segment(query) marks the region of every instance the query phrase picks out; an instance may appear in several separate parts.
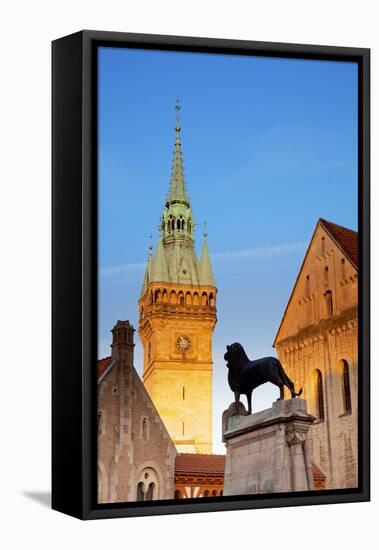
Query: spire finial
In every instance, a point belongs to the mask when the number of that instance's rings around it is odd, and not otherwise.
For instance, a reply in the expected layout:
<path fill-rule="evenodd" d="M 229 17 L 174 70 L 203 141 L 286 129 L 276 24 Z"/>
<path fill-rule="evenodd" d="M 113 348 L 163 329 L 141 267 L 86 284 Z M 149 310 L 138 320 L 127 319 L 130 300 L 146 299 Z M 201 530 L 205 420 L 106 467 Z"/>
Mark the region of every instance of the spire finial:
<path fill-rule="evenodd" d="M 149 239 L 149 252 L 148 257 L 151 258 L 152 256 L 152 252 L 153 248 L 152 243 L 152 235 L 150 232 Z"/>
<path fill-rule="evenodd" d="M 175 109 L 176 111 L 176 125 L 175 129 L 176 133 L 176 142 L 179 143 L 180 141 L 180 133 L 181 129 L 180 124 L 179 112 L 181 108 L 180 103 L 178 98 L 176 101 Z"/>
<path fill-rule="evenodd" d="M 204 221 L 204 229 L 203 234 L 205 240 L 207 237 L 207 223 L 208 222 Z"/>

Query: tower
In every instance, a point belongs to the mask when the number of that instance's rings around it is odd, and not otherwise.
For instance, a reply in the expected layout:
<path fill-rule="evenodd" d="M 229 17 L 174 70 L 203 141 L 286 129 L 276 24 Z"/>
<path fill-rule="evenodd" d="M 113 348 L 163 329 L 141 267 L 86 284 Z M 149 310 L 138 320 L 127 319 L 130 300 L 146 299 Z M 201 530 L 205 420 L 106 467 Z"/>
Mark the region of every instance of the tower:
<path fill-rule="evenodd" d="M 139 304 L 139 333 L 144 349 L 144 361 L 143 382 L 179 452 L 212 453 L 212 336 L 216 321 L 216 289 L 205 232 L 201 258 L 197 258 L 194 245 L 194 231 L 195 225 L 189 196 L 185 185 L 179 117 L 180 106 L 177 102 L 176 109 L 175 145 L 170 185 L 160 222 L 160 235 L 154 256 L 151 243 Z"/>

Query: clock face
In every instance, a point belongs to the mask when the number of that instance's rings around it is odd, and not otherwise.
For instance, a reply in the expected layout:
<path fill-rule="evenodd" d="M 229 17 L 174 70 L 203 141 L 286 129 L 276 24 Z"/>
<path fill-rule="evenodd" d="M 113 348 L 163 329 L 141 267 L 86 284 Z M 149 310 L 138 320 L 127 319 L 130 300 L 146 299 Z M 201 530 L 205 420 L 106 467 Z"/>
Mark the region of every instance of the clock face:
<path fill-rule="evenodd" d="M 189 350 L 191 347 L 191 343 L 190 338 L 184 335 L 182 335 L 178 337 L 176 344 L 179 350 L 183 352 L 189 351 Z"/>

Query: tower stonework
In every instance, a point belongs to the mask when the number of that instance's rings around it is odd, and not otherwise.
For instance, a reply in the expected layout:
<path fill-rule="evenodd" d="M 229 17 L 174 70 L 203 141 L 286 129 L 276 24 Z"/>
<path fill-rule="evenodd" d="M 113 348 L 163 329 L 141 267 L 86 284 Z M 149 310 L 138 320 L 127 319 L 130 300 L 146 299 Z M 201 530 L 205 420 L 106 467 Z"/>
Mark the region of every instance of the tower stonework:
<path fill-rule="evenodd" d="M 194 245 L 194 219 L 184 177 L 179 118 L 179 106 L 177 105 L 176 137 L 170 186 L 160 222 L 160 234 L 154 256 L 151 243 L 139 304 L 139 333 L 144 349 L 143 382 L 176 447 L 179 452 L 212 453 L 212 336 L 216 321 L 216 289 L 205 233 L 201 258 L 197 258 Z"/>

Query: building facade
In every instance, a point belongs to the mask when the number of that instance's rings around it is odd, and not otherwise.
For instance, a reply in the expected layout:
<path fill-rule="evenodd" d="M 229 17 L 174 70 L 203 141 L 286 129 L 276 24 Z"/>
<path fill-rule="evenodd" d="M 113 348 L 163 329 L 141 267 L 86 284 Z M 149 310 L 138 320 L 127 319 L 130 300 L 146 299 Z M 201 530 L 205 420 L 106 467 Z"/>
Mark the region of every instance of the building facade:
<path fill-rule="evenodd" d="M 179 452 L 212 453 L 212 336 L 216 321 L 216 298 L 217 290 L 212 269 L 205 232 L 201 258 L 196 255 L 194 238 L 195 222 L 184 177 L 179 118 L 177 113 L 176 136 L 170 185 L 160 223 L 160 235 L 154 256 L 151 244 L 139 303 L 139 333 L 144 349 L 143 382 L 176 447 Z"/>
<path fill-rule="evenodd" d="M 112 331 L 113 336 L 111 356 L 98 361 L 98 503 L 106 503 L 166 499 L 174 499 L 174 474 L 176 449 L 146 390 L 133 366 L 133 339 L 134 329 L 128 321 L 118 321 Z"/>
<path fill-rule="evenodd" d="M 193 498 L 214 497 L 223 495 L 225 460 L 225 455 L 206 454 L 181 453 L 177 455 L 175 462 L 175 486 L 174 499 L 180 499 Z"/>
<path fill-rule="evenodd" d="M 357 486 L 357 441 L 358 357 L 358 233 L 325 220 L 319 219 L 310 243 L 274 342 L 278 355 L 286 371 L 297 387 L 303 387 L 303 396 L 308 402 L 308 411 L 318 419 L 310 428 L 309 439 L 312 453 L 320 475 L 325 475 L 325 488 L 352 488 Z"/>

